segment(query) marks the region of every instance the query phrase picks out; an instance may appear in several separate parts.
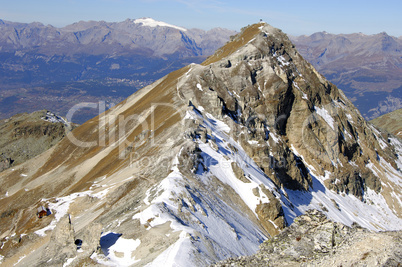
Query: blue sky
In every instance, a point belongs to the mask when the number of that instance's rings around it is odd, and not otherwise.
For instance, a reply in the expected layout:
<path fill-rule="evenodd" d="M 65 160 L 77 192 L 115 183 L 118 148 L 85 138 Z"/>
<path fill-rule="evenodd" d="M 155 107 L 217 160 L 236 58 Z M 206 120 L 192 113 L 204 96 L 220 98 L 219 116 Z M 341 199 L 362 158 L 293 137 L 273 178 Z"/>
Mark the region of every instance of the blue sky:
<path fill-rule="evenodd" d="M 265 0 L 261 1 L 247 0 L 157 0 L 38 0 L 0 0 L 0 19 L 18 22 L 31 22 L 36 21 L 59 27 L 82 20 L 89 20 L 122 21 L 128 18 L 134 19 L 144 17 L 149 17 L 182 27 L 208 29 L 215 27 L 229 28 L 238 31 L 241 27 L 257 22 L 262 19 L 272 25 L 281 29 L 286 33 L 296 35 L 313 33 L 319 31 L 326 31 L 332 33 L 343 33 L 362 32 L 366 34 L 373 34 L 385 31 L 390 35 L 402 36 L 402 1 L 398 0 L 381 1 L 341 0 L 326 1 L 310 0 L 289 0 L 285 1 L 277 0 Z"/>

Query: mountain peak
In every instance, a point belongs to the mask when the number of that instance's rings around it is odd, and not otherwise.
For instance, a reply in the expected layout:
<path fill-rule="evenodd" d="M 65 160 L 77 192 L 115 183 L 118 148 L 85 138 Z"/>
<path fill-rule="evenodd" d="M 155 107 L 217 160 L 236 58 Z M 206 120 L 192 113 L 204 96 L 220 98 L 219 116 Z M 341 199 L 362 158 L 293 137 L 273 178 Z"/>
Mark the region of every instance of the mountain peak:
<path fill-rule="evenodd" d="M 188 30 L 182 27 L 181 27 L 166 23 L 167 22 L 158 21 L 148 17 L 144 17 L 144 18 L 135 19 L 134 18 L 133 23 L 137 24 L 141 24 L 142 26 L 155 27 L 166 27 L 173 28 L 177 29 L 181 31 L 186 31 Z"/>
<path fill-rule="evenodd" d="M 207 65 L 216 62 L 237 52 L 241 49 L 245 47 L 250 43 L 254 41 L 259 34 L 266 35 L 276 35 L 281 32 L 281 31 L 264 22 L 261 22 L 242 28 L 240 33 L 233 37 L 230 42 L 229 42 L 224 46 L 216 51 L 215 54 L 208 58 L 202 65 Z M 246 52 L 249 53 L 250 51 Z"/>

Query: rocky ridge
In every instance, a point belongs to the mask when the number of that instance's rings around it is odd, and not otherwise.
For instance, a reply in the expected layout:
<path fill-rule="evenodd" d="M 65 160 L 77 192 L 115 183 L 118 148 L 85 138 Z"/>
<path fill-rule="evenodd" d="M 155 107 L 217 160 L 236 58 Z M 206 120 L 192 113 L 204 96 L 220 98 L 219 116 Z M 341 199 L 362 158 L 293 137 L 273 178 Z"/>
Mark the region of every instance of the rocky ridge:
<path fill-rule="evenodd" d="M 350 227 L 343 224 L 330 221 L 323 213 L 316 210 L 309 210 L 303 215 L 296 218 L 291 226 L 287 228 L 278 235 L 267 240 L 262 243 L 258 252 L 254 255 L 225 260 L 212 266 L 220 267 L 229 266 L 399 266 L 402 262 L 402 231 L 386 232 L 371 232 L 355 224 Z"/>
<path fill-rule="evenodd" d="M 371 230 L 400 230 L 401 218 L 400 194 L 401 190 L 401 141 L 383 133 L 365 120 L 342 92 L 329 82 L 302 58 L 285 34 L 265 23 L 258 23 L 245 28 L 228 43 L 201 64 L 192 64 L 174 72 L 139 91 L 101 115 L 76 128 L 55 147 L 12 170 L 6 170 L 0 176 L 0 227 L 3 263 L 24 265 L 50 261 L 61 262 L 72 266 L 108 264 L 123 265 L 183 265 L 205 266 L 227 258 L 254 254 L 263 241 L 281 232 L 309 209 L 318 209 L 331 219 L 349 226 L 355 222 Z M 57 238 L 57 244 L 71 243 L 73 238 L 82 240 L 82 247 L 89 247 L 90 257 L 82 258 L 79 250 L 54 256 L 47 253 L 51 238 Z M 35 217 L 37 205 L 47 206 L 52 214 L 42 219 Z M 101 250 L 93 252 L 94 237 L 100 228 L 103 233 L 98 237 Z M 87 229 L 95 229 L 92 234 L 84 235 Z"/>

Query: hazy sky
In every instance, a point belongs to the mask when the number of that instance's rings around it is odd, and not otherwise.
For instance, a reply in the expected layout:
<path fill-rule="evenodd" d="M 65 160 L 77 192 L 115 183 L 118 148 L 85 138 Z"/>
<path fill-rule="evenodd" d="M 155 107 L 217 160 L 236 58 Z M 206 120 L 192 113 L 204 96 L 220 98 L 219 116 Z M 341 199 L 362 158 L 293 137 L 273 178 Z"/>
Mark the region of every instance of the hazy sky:
<path fill-rule="evenodd" d="M 144 17 L 149 17 L 172 24 L 188 28 L 199 28 L 207 30 L 214 27 L 222 27 L 239 31 L 243 27 L 256 22 L 262 19 L 272 25 L 281 29 L 286 33 L 296 35 L 313 33 L 319 31 L 325 31 L 333 33 L 343 33 L 362 32 L 366 34 L 372 34 L 384 31 L 391 35 L 402 36 L 402 0 L 384 0 L 380 1 L 364 0 L 334 0 L 330 1 L 320 0 L 289 0 L 285 1 L 277 0 L 264 0 L 260 1 L 248 0 L 147 0 L 33 0 L 0 0 L 0 19 L 18 22 L 31 22 L 36 21 L 59 27 L 82 20 L 89 20 L 122 21 L 128 18 L 132 19 Z"/>

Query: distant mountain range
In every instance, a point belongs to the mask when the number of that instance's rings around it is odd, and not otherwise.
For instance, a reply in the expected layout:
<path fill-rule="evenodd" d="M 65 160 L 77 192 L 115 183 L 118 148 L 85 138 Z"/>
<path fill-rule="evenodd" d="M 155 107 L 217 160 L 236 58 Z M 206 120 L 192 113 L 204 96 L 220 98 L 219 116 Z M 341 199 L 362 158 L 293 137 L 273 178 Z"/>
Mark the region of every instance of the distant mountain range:
<path fill-rule="evenodd" d="M 60 28 L 35 22 L 30 24 L 0 21 L 0 118 L 7 118 L 17 113 L 48 109 L 64 116 L 73 106 L 82 102 L 106 102 L 106 106 L 111 106 L 123 100 L 134 92 L 171 72 L 191 63 L 200 63 L 230 39 L 236 32 L 227 29 L 217 28 L 206 31 L 199 29 L 187 29 L 149 18 L 129 19 L 122 22 L 82 21 Z M 322 32 L 307 36 L 291 37 L 298 51 L 323 74 L 343 91 L 359 109 L 366 119 L 371 119 L 402 107 L 402 39 L 390 36 L 384 33 L 374 35 L 354 34 L 342 34 L 338 35 Z M 70 119 L 80 124 L 98 114 L 98 109 L 82 109 Z"/>
<path fill-rule="evenodd" d="M 48 56 L 69 56 L 81 54 L 101 55 L 106 54 L 112 56 L 127 54 L 137 54 L 152 57 L 161 57 L 175 54 L 179 57 L 188 57 L 210 55 L 217 49 L 217 45 L 227 42 L 230 36 L 236 32 L 225 29 L 217 28 L 206 31 L 199 29 L 186 29 L 148 18 L 132 20 L 128 19 L 122 22 L 82 21 L 69 25 L 63 28 L 56 28 L 50 25 L 46 26 L 40 23 L 29 23 L 31 24 L 9 22 L 0 20 L 0 28 L 1 32 L 0 43 L 2 52 L 18 52 L 19 56 L 23 56 L 23 53 L 34 52 Z"/>
<path fill-rule="evenodd" d="M 397 109 L 402 108 L 402 39 L 390 36 L 384 32 L 373 35 L 365 35 L 360 33 L 350 34 L 339 34 L 337 35 L 324 32 L 320 32 L 309 36 L 290 37 L 295 44 L 298 51 L 311 63 L 328 79 L 342 89 L 345 93 L 359 109 L 366 119 L 372 119 L 381 115 Z"/>

